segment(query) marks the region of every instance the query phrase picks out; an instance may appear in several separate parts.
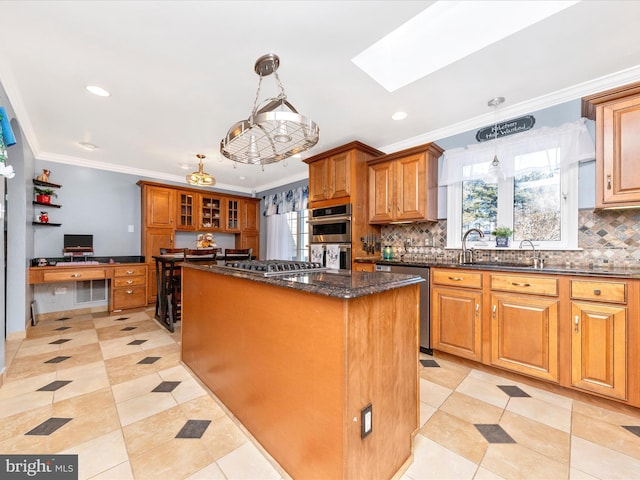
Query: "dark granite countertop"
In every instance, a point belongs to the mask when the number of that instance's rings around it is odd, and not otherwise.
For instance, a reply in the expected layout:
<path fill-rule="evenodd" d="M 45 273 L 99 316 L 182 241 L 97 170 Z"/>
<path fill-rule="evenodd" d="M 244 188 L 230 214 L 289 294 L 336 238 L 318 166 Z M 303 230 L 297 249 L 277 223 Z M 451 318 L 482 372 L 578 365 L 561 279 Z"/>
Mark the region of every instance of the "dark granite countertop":
<path fill-rule="evenodd" d="M 382 265 L 388 265 L 424 267 L 433 267 L 478 270 L 505 271 L 530 273 L 537 274 L 553 274 L 607 277 L 630 278 L 635 279 L 640 278 L 640 269 L 636 268 L 632 269 L 618 268 L 587 268 L 576 266 L 545 265 L 543 269 L 535 269 L 530 266 L 518 264 L 507 263 L 479 262 L 472 264 L 442 263 L 428 262 L 406 262 L 383 260 L 378 260 L 375 264 Z"/>
<path fill-rule="evenodd" d="M 342 298 L 346 299 L 360 297 L 419 283 L 424 281 L 421 277 L 410 275 L 390 273 L 348 271 L 344 270 L 332 270 L 324 272 L 293 274 L 279 276 L 265 277 L 240 271 L 227 269 L 223 267 L 211 264 L 193 264 L 185 263 L 182 267 L 197 269 L 268 284 L 326 296 Z"/>
<path fill-rule="evenodd" d="M 108 264 L 139 263 L 145 263 L 145 256 L 89 256 L 87 257 L 43 257 L 31 259 L 30 264 L 31 267 L 37 267 L 40 259 L 43 258 L 47 261 L 47 266 L 64 266 L 66 262 L 96 261 L 102 264 Z M 92 264 L 88 264 L 89 267 Z M 73 266 L 78 266 L 77 264 Z"/>

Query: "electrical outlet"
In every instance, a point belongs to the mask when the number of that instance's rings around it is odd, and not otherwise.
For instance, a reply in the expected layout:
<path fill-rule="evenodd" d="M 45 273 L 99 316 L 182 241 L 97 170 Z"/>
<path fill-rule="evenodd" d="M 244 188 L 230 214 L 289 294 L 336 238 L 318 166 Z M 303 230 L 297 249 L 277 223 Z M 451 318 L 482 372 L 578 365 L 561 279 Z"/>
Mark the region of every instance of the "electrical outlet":
<path fill-rule="evenodd" d="M 372 432 L 372 404 L 369 404 L 361 410 L 361 438 L 364 438 Z"/>

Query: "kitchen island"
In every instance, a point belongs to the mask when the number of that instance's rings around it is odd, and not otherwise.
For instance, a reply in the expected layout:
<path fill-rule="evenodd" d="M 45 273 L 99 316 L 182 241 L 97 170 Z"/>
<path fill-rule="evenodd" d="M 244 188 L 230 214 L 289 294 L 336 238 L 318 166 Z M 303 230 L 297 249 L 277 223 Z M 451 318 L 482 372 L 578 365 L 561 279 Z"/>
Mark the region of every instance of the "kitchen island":
<path fill-rule="evenodd" d="M 235 416 L 290 476 L 296 479 L 389 479 L 412 457 L 412 440 L 419 427 L 418 343 L 419 277 L 362 272 L 295 273 L 271 278 L 234 271 L 220 266 L 186 265 L 183 270 L 182 331 L 182 360 Z"/>

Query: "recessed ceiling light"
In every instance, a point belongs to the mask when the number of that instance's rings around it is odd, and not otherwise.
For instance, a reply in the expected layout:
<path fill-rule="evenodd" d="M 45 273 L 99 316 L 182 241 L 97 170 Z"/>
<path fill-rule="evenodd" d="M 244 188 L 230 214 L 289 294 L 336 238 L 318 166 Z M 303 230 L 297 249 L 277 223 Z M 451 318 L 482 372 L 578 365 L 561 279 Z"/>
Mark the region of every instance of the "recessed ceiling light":
<path fill-rule="evenodd" d="M 574 5 L 578 1 L 545 1 L 529 0 L 513 1 L 491 0 L 479 2 L 447 0 L 434 2 L 427 8 L 353 58 L 354 63 L 388 91 L 392 92 L 451 64 L 563 10 Z"/>
<path fill-rule="evenodd" d="M 101 87 L 93 85 L 86 85 L 86 90 L 93 94 L 98 96 L 107 97 L 111 95 L 110 92 Z"/>
<path fill-rule="evenodd" d="M 239 178 L 240 180 L 244 180 L 247 178 L 244 176 L 240 176 Z"/>
<path fill-rule="evenodd" d="M 79 145 L 83 148 L 88 151 L 93 151 L 97 149 L 98 148 L 96 145 L 86 142 L 79 142 Z"/>
<path fill-rule="evenodd" d="M 393 114 L 392 117 L 393 120 L 402 120 L 406 118 L 407 117 L 407 113 L 406 112 L 398 111 Z"/>
<path fill-rule="evenodd" d="M 180 168 L 184 170 L 188 170 L 190 168 L 189 165 L 190 164 L 185 163 L 181 163 L 180 166 Z"/>

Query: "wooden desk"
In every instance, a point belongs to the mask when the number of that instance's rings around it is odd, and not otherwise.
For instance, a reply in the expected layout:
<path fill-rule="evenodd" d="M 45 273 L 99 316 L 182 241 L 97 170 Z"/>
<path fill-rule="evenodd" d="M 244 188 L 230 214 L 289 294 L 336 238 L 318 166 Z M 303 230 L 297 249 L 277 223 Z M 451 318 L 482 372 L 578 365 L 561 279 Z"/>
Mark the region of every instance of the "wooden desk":
<path fill-rule="evenodd" d="M 110 285 L 109 304 L 109 311 L 113 313 L 132 308 L 147 307 L 147 265 L 143 263 L 135 263 L 117 264 L 103 263 L 99 264 L 79 265 L 62 265 L 39 267 L 29 267 L 29 285 L 75 281 L 96 280 L 109 280 Z"/>

